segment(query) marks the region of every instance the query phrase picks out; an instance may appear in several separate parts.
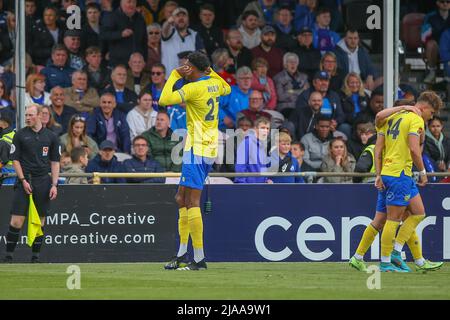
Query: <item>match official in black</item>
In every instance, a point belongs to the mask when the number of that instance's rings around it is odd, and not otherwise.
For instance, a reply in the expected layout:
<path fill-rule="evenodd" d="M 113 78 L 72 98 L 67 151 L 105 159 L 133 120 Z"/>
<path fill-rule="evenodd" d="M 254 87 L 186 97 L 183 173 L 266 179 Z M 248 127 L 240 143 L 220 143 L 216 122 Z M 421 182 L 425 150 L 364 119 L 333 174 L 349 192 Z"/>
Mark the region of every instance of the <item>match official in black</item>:
<path fill-rule="evenodd" d="M 58 137 L 51 131 L 43 126 L 40 119 L 41 106 L 33 104 L 26 109 L 25 116 L 26 127 L 20 130 L 15 134 L 11 148 L 11 157 L 17 176 L 17 182 L 14 188 L 14 193 L 11 211 L 11 220 L 8 232 L 6 238 L 6 255 L 3 262 L 12 262 L 13 258 L 13 253 L 19 239 L 19 234 L 28 213 L 29 201 L 29 196 L 31 193 L 43 227 L 45 219 L 49 212 L 50 200 L 54 200 L 57 196 L 57 184 L 59 173 L 60 146 Z M 32 254 L 31 263 L 39 262 L 39 255 L 43 241 L 44 236 L 38 236 L 32 246 Z M 51 177 L 48 175 L 51 171 Z"/>

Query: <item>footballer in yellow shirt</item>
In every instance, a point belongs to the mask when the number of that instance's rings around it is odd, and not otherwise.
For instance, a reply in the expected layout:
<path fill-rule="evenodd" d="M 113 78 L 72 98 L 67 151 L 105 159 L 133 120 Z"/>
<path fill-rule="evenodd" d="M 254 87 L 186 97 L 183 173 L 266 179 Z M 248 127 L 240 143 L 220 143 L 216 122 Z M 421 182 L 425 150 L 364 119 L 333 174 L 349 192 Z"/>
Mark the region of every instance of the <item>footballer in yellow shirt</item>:
<path fill-rule="evenodd" d="M 185 103 L 187 116 L 187 131 L 186 144 L 184 149 L 181 178 L 176 198 L 179 209 L 179 215 L 178 226 L 180 238 L 180 246 L 177 255 L 165 265 L 165 269 L 192 270 L 207 269 L 203 249 L 203 226 L 200 205 L 201 194 L 205 180 L 217 155 L 218 141 L 218 121 L 219 97 L 230 94 L 231 89 L 227 82 L 211 69 L 208 57 L 199 51 L 188 54 L 186 64 L 172 71 L 164 87 L 159 100 L 159 105 L 164 106 Z M 194 261 L 186 265 L 187 247 L 189 236 L 191 236 L 194 253 Z M 183 77 L 190 81 L 179 90 L 173 91 L 172 89 L 176 81 Z"/>
<path fill-rule="evenodd" d="M 377 212 L 387 212 L 387 220 L 381 236 L 381 257 L 380 272 L 410 272 L 409 268 L 401 257 L 401 251 L 406 241 L 411 237 L 417 226 L 425 217 L 425 211 L 421 197 L 412 176 L 412 167 L 414 163 L 420 172 L 419 186 L 426 186 L 427 178 L 423 163 L 421 145 L 423 143 L 424 121 L 429 121 L 442 106 L 442 100 L 434 92 L 426 91 L 420 95 L 415 106 L 406 111 L 403 107 L 387 109 L 379 112 L 376 117 L 376 124 L 378 131 L 378 139 L 375 150 L 376 178 L 375 185 L 379 191 L 377 205 Z M 401 220 L 407 207 L 412 214 L 403 223 L 397 232 Z"/>

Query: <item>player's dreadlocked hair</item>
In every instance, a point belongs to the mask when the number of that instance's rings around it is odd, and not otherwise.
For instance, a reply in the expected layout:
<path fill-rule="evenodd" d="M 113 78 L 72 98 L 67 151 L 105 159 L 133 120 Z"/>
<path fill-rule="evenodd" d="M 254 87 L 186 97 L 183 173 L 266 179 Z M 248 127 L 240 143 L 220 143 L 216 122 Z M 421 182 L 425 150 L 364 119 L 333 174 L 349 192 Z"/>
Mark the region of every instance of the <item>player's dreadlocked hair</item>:
<path fill-rule="evenodd" d="M 422 92 L 417 100 L 417 103 L 421 103 L 420 102 L 429 104 L 436 112 L 440 110 L 443 106 L 443 104 L 442 100 L 435 92 L 431 91 L 426 91 Z"/>
<path fill-rule="evenodd" d="M 210 66 L 210 62 L 208 57 L 204 54 L 200 52 L 196 51 L 191 53 L 187 56 L 187 58 L 191 64 L 197 68 L 200 72 L 205 72 Z"/>

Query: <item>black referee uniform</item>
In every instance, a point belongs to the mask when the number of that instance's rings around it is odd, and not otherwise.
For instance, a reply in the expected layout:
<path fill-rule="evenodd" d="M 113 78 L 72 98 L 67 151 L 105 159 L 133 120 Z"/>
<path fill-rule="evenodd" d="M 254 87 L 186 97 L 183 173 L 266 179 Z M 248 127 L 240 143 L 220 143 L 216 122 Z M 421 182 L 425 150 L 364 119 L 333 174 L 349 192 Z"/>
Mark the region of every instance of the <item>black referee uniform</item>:
<path fill-rule="evenodd" d="M 58 137 L 51 131 L 44 127 L 37 133 L 30 127 L 25 127 L 17 132 L 14 137 L 11 147 L 11 159 L 19 162 L 21 166 L 24 176 L 20 181 L 18 178 L 14 188 L 14 194 L 12 206 L 10 211 L 11 215 L 24 216 L 28 215 L 29 200 L 29 196 L 24 189 L 22 182 L 24 178 L 31 185 L 33 198 L 37 210 L 40 217 L 49 215 L 50 199 L 49 195 L 52 182 L 49 172 L 51 172 L 51 162 L 59 162 L 60 158 L 60 146 Z M 6 260 L 12 260 L 12 256 L 19 238 L 20 229 L 11 226 L 7 236 Z M 43 236 L 36 238 L 32 248 L 33 256 L 32 261 L 37 260 L 41 245 L 43 240 Z"/>

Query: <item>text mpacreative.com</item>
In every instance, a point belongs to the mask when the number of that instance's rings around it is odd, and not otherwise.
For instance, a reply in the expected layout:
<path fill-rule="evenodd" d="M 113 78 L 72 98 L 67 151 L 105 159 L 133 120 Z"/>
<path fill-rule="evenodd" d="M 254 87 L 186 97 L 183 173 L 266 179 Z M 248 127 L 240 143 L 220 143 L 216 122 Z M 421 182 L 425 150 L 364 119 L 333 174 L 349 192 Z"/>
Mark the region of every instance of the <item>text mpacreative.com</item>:
<path fill-rule="evenodd" d="M 88 234 L 51 234 L 45 235 L 45 239 L 44 241 L 46 245 L 63 245 L 94 244 L 154 244 L 157 237 L 153 234 L 126 234 L 122 236 L 119 236 L 115 234 L 104 234 L 97 232 L 92 232 Z M 22 244 L 26 244 L 27 240 L 27 236 L 21 236 L 19 243 Z M 0 236 L 0 243 L 6 244 L 6 236 Z"/>

